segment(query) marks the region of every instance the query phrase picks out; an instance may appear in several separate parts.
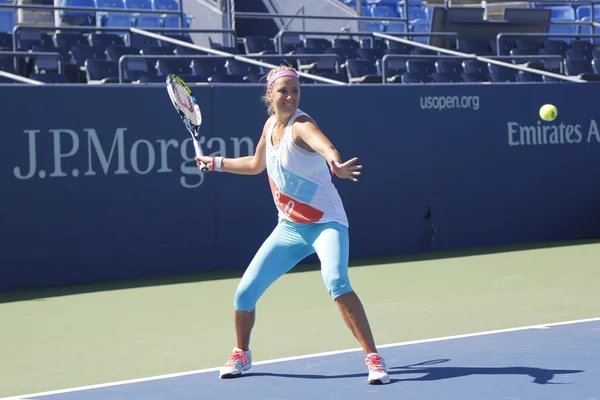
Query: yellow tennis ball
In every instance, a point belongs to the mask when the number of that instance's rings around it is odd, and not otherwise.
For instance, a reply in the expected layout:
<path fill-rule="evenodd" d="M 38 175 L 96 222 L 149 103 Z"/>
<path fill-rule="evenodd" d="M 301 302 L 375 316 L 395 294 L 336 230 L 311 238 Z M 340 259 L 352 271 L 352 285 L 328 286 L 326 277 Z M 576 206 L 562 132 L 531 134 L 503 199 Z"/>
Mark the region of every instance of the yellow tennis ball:
<path fill-rule="evenodd" d="M 547 121 L 552 121 L 557 117 L 558 113 L 557 109 L 554 105 L 548 104 L 544 104 L 540 109 L 539 114 L 541 119 Z"/>

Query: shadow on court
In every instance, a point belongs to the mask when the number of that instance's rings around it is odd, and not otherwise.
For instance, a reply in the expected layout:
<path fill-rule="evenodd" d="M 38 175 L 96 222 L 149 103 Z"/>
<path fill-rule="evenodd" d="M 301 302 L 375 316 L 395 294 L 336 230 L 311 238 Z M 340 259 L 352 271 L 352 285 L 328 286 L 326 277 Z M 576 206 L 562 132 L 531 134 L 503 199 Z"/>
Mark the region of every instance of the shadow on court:
<path fill-rule="evenodd" d="M 74 285 L 0 292 L 0 304 L 5 303 L 48 298 L 70 295 L 115 290 L 188 283 L 217 280 L 240 278 L 243 273 L 244 269 L 225 269 L 183 274 L 150 277 L 115 281 L 99 282 Z M 363 259 L 355 259 L 350 262 L 350 268 L 384 264 L 434 260 L 461 257 L 474 256 L 519 251 L 599 243 L 600 239 L 581 239 L 583 240 L 571 241 L 533 243 L 463 249 L 441 250 L 421 253 Z M 291 271 L 288 273 L 306 272 L 320 269 L 317 257 L 313 255 L 308 257 Z"/>
<path fill-rule="evenodd" d="M 388 372 L 392 378 L 390 383 L 396 383 L 406 381 L 432 381 L 457 378 L 468 376 L 487 375 L 520 375 L 532 377 L 532 383 L 539 384 L 562 384 L 551 381 L 556 375 L 563 374 L 571 374 L 585 372 L 581 370 L 548 369 L 535 367 L 524 367 L 520 366 L 514 367 L 425 367 L 429 365 L 437 364 L 449 361 L 450 359 L 434 360 L 412 365 L 388 368 Z M 297 379 L 337 379 L 367 377 L 367 373 L 345 374 L 333 375 L 277 373 L 260 372 L 256 373 L 251 372 L 243 374 L 241 378 L 256 376 L 268 376 Z M 418 377 L 404 377 L 404 375 L 416 375 L 414 374 L 423 375 Z"/>

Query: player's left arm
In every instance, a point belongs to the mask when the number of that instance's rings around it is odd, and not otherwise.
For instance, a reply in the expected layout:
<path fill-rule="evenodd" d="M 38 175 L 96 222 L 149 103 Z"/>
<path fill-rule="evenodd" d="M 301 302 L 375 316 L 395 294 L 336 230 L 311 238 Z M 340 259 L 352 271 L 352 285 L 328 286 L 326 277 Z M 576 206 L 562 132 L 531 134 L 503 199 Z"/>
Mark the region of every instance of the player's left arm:
<path fill-rule="evenodd" d="M 343 163 L 338 151 L 332 143 L 318 127 L 312 119 L 306 116 L 299 116 L 293 124 L 293 131 L 295 135 L 311 149 L 325 158 L 335 176 L 342 178 L 347 178 L 357 182 L 357 178 L 361 173 L 362 165 L 354 165 L 359 158 L 355 157 Z"/>

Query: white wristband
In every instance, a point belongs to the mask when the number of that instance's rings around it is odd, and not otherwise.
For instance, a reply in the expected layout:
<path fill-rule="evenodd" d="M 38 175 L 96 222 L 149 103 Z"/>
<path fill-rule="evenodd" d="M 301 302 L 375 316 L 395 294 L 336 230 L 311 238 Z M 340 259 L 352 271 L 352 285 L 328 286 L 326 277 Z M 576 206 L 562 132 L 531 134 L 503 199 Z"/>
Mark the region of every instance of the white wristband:
<path fill-rule="evenodd" d="M 223 172 L 222 167 L 222 165 L 224 157 L 215 157 L 214 162 L 214 171 L 219 172 Z"/>

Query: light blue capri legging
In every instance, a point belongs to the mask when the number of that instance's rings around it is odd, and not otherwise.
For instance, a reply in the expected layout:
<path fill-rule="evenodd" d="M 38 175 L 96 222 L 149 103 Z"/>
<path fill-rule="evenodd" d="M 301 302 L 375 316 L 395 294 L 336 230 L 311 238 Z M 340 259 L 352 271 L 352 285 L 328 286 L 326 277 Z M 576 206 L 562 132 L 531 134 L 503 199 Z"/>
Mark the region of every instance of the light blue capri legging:
<path fill-rule="evenodd" d="M 322 276 L 330 295 L 334 299 L 353 290 L 350 284 L 348 274 L 349 247 L 348 228 L 338 222 L 299 224 L 281 219 L 277 226 L 258 251 L 242 277 L 235 294 L 234 304 L 235 310 L 246 311 L 253 311 L 258 300 L 268 287 L 307 256 L 316 252 L 321 263 Z"/>

